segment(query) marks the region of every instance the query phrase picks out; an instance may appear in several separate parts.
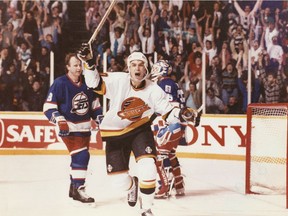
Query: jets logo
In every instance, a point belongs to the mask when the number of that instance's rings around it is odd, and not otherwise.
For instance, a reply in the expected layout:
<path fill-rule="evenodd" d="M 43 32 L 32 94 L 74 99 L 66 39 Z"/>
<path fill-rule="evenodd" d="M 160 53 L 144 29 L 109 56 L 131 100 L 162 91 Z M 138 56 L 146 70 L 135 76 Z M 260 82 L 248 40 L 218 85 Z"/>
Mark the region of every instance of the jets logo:
<path fill-rule="evenodd" d="M 118 116 L 122 117 L 120 118 L 123 119 L 127 119 L 131 121 L 136 121 L 140 119 L 141 119 L 143 113 L 149 109 L 149 107 L 142 99 L 133 97 L 129 97 L 131 98 L 128 98 L 123 102 L 121 107 L 121 111 L 118 112 Z"/>
<path fill-rule="evenodd" d="M 82 92 L 75 95 L 72 100 L 72 106 L 71 113 L 74 113 L 78 115 L 84 115 L 88 112 L 89 108 L 89 103 L 87 95 L 84 93 Z"/>

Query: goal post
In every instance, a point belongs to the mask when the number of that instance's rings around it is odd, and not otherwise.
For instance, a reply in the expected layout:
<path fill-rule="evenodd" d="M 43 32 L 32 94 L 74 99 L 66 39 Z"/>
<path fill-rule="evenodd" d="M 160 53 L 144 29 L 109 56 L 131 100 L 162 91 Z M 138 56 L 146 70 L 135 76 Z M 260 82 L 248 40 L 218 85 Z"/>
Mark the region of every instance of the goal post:
<path fill-rule="evenodd" d="M 245 189 L 246 194 L 286 194 L 286 208 L 288 208 L 288 195 L 287 191 L 288 180 L 287 176 L 288 166 L 287 160 L 288 152 L 287 143 L 288 145 L 288 138 L 287 134 L 288 130 L 288 103 L 280 103 L 276 104 L 249 104 L 247 111 L 247 122 L 246 165 L 246 185 Z"/>

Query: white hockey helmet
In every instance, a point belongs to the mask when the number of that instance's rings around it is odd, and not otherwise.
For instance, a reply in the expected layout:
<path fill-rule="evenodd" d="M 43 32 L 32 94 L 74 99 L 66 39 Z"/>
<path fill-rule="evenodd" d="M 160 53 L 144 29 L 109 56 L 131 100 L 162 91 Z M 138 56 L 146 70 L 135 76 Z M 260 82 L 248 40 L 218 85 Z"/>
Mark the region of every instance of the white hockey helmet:
<path fill-rule="evenodd" d="M 146 79 L 149 74 L 148 67 L 148 61 L 146 57 L 143 53 L 139 52 L 134 52 L 130 54 L 127 59 L 127 64 L 129 73 L 130 75 L 130 66 L 131 62 L 135 60 L 139 60 L 144 62 L 144 66 L 146 69 L 146 74 L 142 80 Z"/>
<path fill-rule="evenodd" d="M 153 64 L 151 71 L 151 75 L 150 76 L 152 81 L 157 81 L 157 80 L 160 76 L 165 77 L 166 77 L 172 72 L 172 68 L 168 61 L 166 60 L 160 60 Z"/>
<path fill-rule="evenodd" d="M 130 67 L 130 63 L 135 60 L 140 60 L 144 62 L 144 66 L 145 66 L 147 70 L 148 66 L 148 61 L 146 57 L 143 53 L 139 52 L 135 52 L 131 53 L 128 57 L 127 62 L 128 68 Z"/>

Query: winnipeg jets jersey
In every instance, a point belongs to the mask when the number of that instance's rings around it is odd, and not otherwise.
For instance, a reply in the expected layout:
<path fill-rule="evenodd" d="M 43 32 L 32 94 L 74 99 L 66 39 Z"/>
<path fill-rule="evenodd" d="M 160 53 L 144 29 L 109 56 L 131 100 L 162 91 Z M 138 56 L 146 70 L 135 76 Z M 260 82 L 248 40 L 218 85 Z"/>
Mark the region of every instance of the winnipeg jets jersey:
<path fill-rule="evenodd" d="M 164 78 L 159 81 L 158 80 L 158 85 L 168 94 L 170 102 L 171 102 L 176 105 L 180 107 L 181 108 L 183 108 L 185 103 L 185 99 L 184 94 L 181 88 L 179 88 L 179 86 L 175 81 L 168 77 L 164 77 Z"/>
<path fill-rule="evenodd" d="M 135 89 L 131 84 L 129 74 L 122 72 L 114 72 L 112 73 L 107 73 L 107 76 L 102 76 L 103 81 L 101 90 L 103 90 L 107 98 L 110 99 L 109 108 L 102 121 L 100 127 L 102 137 L 105 137 L 122 135 L 150 121 L 151 114 L 157 113 L 164 115 L 170 112 L 174 107 L 169 101 L 168 95 L 155 83 L 149 80 L 145 81 L 145 85 L 140 89 Z"/>
<path fill-rule="evenodd" d="M 86 135 L 90 135 L 91 123 L 91 118 L 96 119 L 97 115 L 102 114 L 102 109 L 99 102 L 99 99 L 94 91 L 88 89 L 88 88 L 84 81 L 84 78 L 82 77 L 79 85 L 71 81 L 67 75 L 63 75 L 55 80 L 48 92 L 48 95 L 43 108 L 44 113 L 49 120 L 53 122 L 52 112 L 58 111 L 61 115 L 65 117 L 69 126 L 69 130 L 71 135 L 72 135 L 78 132 L 83 132 L 87 131 Z"/>

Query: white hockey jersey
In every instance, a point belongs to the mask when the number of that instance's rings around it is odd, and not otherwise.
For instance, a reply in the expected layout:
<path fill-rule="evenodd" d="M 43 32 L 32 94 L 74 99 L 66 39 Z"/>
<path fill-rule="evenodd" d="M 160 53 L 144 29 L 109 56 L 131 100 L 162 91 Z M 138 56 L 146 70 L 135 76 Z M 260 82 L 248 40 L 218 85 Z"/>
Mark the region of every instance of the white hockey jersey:
<path fill-rule="evenodd" d="M 150 118 L 153 113 L 159 113 L 160 115 L 164 115 L 170 112 L 174 107 L 169 101 L 168 95 L 155 83 L 149 80 L 145 81 L 145 85 L 140 89 L 135 89 L 130 82 L 130 77 L 128 73 L 120 72 L 112 72 L 105 74 L 108 76 L 102 76 L 103 82 L 101 88 L 102 92 L 97 91 L 97 93 L 104 94 L 109 100 L 109 108 L 100 125 L 101 135 L 103 137 L 117 136 L 125 134 L 142 125 L 149 122 Z M 177 116 L 174 121 L 179 121 Z"/>

